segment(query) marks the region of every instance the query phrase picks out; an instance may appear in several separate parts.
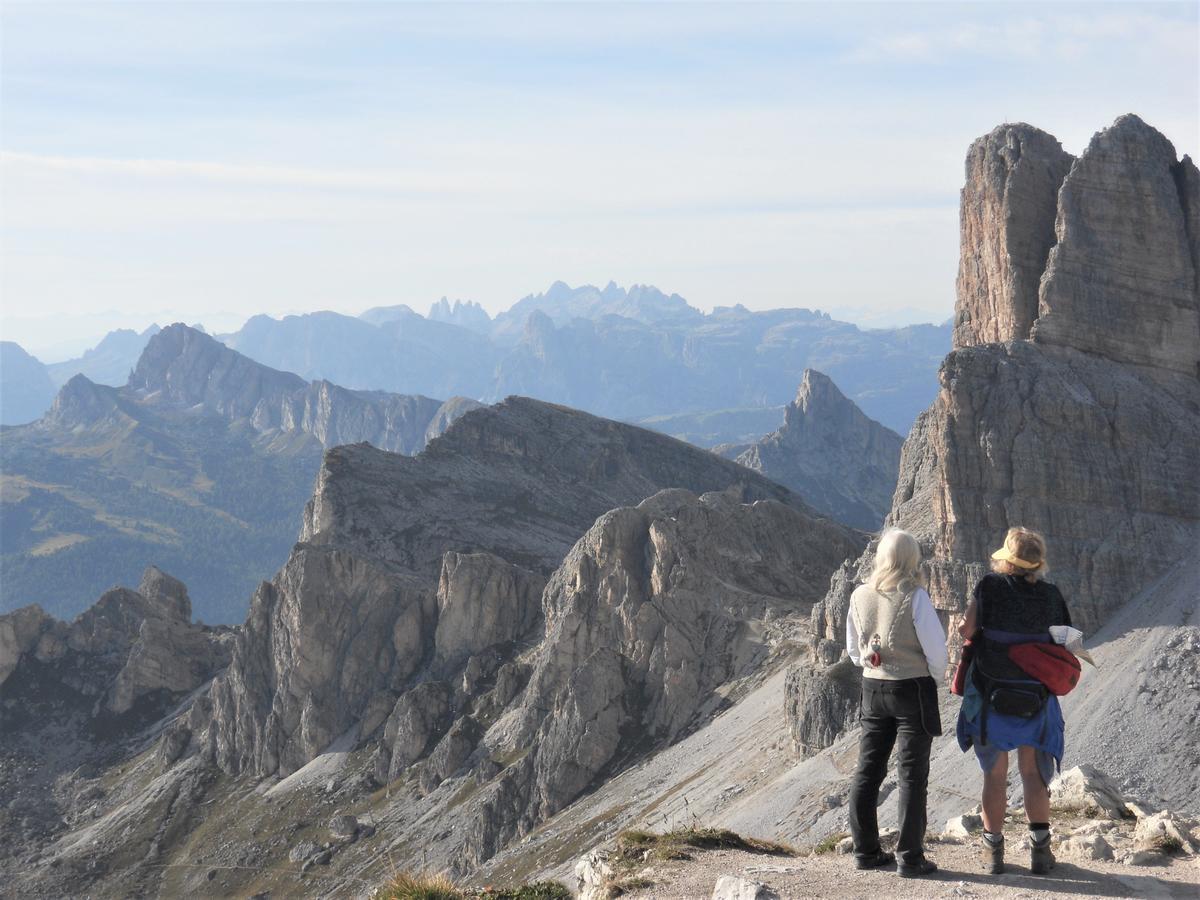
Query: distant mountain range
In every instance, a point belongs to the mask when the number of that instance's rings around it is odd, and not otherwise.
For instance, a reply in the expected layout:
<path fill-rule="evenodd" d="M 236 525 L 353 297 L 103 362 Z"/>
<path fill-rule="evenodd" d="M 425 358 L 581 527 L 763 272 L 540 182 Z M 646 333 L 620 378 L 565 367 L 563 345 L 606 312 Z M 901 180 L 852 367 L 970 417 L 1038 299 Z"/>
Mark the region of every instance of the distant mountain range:
<path fill-rule="evenodd" d="M 651 286 L 571 287 L 558 281 L 544 293 L 527 296 L 493 319 L 477 303 L 438 301 L 424 317 L 407 306 L 377 307 L 355 317 L 326 311 L 281 318 L 254 316 L 239 331 L 217 337 L 231 348 L 265 365 L 352 388 L 444 397 L 459 395 L 490 403 L 512 394 L 521 394 L 652 427 L 703 445 L 751 441 L 778 425 L 807 367 L 827 373 L 866 414 L 903 435 L 936 394 L 936 368 L 950 345 L 950 324 L 866 330 L 805 308 L 753 312 L 739 305 L 702 313 L 677 294 L 666 294 Z M 47 367 L 59 385 L 78 371 L 101 383 L 121 385 L 155 328 L 143 333 L 116 331 L 83 357 Z M 767 427 L 745 430 L 745 421 L 767 421 Z"/>
<path fill-rule="evenodd" d="M 326 447 L 363 441 L 400 453 L 416 453 L 458 415 L 480 404 L 461 397 L 444 403 L 427 397 L 347 390 L 327 382 L 312 382 L 253 362 L 193 328 L 177 324 L 151 336 L 125 387 L 115 389 L 76 374 L 58 393 L 49 412 L 34 424 L 3 428 L 0 444 L 0 559 L 4 568 L 0 611 L 36 602 L 55 615 L 68 616 L 84 608 L 90 597 L 118 583 L 129 582 L 151 562 L 185 575 L 193 583 L 196 615 L 209 622 L 240 621 L 250 594 L 261 578 L 285 559 Z"/>
<path fill-rule="evenodd" d="M 148 564 L 175 572 L 192 583 L 196 614 L 212 624 L 237 621 L 259 580 L 284 560 L 326 448 L 364 442 L 395 453 L 413 455 L 480 402 L 458 395 L 444 402 L 421 395 L 354 390 L 263 365 L 194 328 L 179 324 L 116 336 L 82 359 L 112 367 L 119 353 L 147 340 L 124 386 L 117 388 L 76 374 L 62 387 L 46 415 L 31 424 L 4 427 L 0 461 L 0 565 L 4 566 L 0 612 L 35 602 L 54 615 L 69 616 L 113 584 L 132 583 Z M 661 430 L 681 430 L 698 444 L 711 445 L 729 433 L 744 438 L 737 461 L 797 490 L 824 514 L 860 528 L 876 528 L 891 493 L 874 482 L 895 478 L 899 438 L 862 414 L 825 376 L 806 371 L 800 397 L 792 406 L 674 416 L 655 421 Z M 276 321 L 260 317 L 227 341 L 249 340 L 260 327 L 265 346 L 301 356 L 306 340 L 317 346 L 363 347 L 368 340 L 398 368 L 434 370 L 438 347 L 464 361 L 497 346 L 489 337 L 436 318 L 438 314 L 480 324 L 479 308 L 441 303 L 429 319 L 404 308 L 371 310 L 367 321 L 328 313 Z M 559 346 L 536 352 L 532 339 L 597 330 L 596 324 L 579 318 L 559 330 L 534 297 L 525 334 L 504 361 L 508 367 L 565 353 Z M 627 310 L 643 316 L 656 309 L 635 292 L 621 292 Z M 648 327 L 634 319 L 606 316 L 598 328 L 622 330 Z M 447 391 L 457 386 L 452 365 L 434 376 Z M 882 452 L 871 435 L 891 435 Z M 626 361 L 632 368 L 639 358 L 631 344 Z M 396 353 L 394 347 L 408 341 L 412 353 Z M 823 387 L 809 403 L 814 378 Z M 667 302 L 668 316 L 687 315 Z M 876 470 L 880 451 L 885 457 L 882 476 Z M 18 347 L 9 359 L 24 361 Z"/>

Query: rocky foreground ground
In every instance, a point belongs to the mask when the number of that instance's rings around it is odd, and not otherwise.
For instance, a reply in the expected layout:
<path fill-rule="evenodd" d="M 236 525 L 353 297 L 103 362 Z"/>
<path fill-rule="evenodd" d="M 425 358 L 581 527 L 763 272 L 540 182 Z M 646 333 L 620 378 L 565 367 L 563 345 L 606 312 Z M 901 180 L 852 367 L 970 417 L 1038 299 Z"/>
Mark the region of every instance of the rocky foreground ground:
<path fill-rule="evenodd" d="M 979 842 L 982 823 L 977 811 L 949 819 L 941 833 L 927 839 L 928 856 L 939 864 L 939 871 L 929 878 L 900 879 L 894 866 L 859 872 L 854 865 L 850 838 L 839 835 L 803 849 L 742 838 L 730 831 L 692 827 L 665 834 L 628 830 L 612 844 L 589 853 L 575 866 L 575 885 L 582 900 L 609 900 L 614 897 L 649 898 L 711 898 L 715 900 L 778 900 L 813 897 L 1042 897 L 1066 895 L 1097 897 L 1200 897 L 1200 824 L 1165 810 L 1152 812 L 1140 803 L 1125 799 L 1113 781 L 1089 766 L 1066 771 L 1052 786 L 1055 867 L 1044 876 L 1030 873 L 1026 823 L 1022 810 L 1015 810 L 1006 818 L 1006 871 L 999 875 L 984 874 L 980 861 Z M 884 847 L 894 850 L 897 830 L 887 828 L 881 836 Z"/>
<path fill-rule="evenodd" d="M 745 900 L 840 897 L 930 898 L 935 897 L 1111 897 L 1194 898 L 1200 895 L 1200 866 L 1192 859 L 1172 859 L 1154 869 L 1132 869 L 1113 862 L 1063 860 L 1045 877 L 1029 874 L 1027 851 L 1021 855 L 1021 863 L 1000 876 L 985 875 L 978 865 L 975 844 L 935 844 L 930 855 L 939 863 L 940 871 L 928 879 L 900 879 L 893 868 L 864 872 L 855 870 L 851 857 L 832 853 L 794 858 L 772 858 L 744 851 L 717 850 L 698 855 L 692 860 L 664 864 L 646 873 L 655 883 L 620 895 L 641 900 L 677 900 L 681 898 L 723 898 Z M 727 879 L 720 894 L 716 889 L 723 877 Z M 1015 828 L 1009 838 L 1015 839 L 1021 829 Z"/>

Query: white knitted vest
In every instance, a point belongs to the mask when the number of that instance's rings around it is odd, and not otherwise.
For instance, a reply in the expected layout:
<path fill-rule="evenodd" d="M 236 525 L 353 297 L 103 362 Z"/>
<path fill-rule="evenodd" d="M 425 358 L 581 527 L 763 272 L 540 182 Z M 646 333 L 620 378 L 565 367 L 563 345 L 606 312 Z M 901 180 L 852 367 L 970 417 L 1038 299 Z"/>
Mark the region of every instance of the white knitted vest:
<path fill-rule="evenodd" d="M 849 614 L 853 617 L 859 636 L 859 645 L 864 677 L 886 680 L 897 680 L 929 676 L 928 664 L 916 632 L 913 616 L 912 601 L 915 589 L 905 584 L 906 590 L 880 592 L 865 583 L 854 590 L 851 597 Z M 869 660 L 877 641 L 881 664 L 876 667 Z"/>

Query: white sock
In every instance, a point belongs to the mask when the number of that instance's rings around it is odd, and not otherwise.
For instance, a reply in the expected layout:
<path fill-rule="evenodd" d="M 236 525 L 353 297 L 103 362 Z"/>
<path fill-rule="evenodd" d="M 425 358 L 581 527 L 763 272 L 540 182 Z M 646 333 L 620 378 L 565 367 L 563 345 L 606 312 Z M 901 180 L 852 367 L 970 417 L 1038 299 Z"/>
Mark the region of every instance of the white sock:
<path fill-rule="evenodd" d="M 992 844 L 999 844 L 1003 842 L 1003 833 L 992 833 L 984 830 L 983 835 L 985 840 Z"/>

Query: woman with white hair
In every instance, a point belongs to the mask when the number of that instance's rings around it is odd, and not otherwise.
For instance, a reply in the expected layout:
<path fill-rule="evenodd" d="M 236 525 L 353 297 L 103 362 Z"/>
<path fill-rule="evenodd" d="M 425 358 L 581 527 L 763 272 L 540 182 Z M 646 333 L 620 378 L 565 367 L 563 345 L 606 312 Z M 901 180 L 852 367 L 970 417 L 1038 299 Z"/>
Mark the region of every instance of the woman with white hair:
<path fill-rule="evenodd" d="M 903 877 L 919 877 L 936 871 L 936 864 L 924 856 L 929 756 L 933 737 L 942 734 L 935 677 L 940 678 L 947 664 L 946 635 L 920 578 L 921 551 L 917 539 L 904 530 L 890 529 L 880 537 L 871 578 L 852 593 L 847 619 L 846 644 L 851 661 L 863 668 L 859 761 L 852 785 L 849 814 L 856 865 L 860 869 L 878 868 L 894 862 L 897 856 L 880 848 L 877 816 L 878 794 L 894 744 L 899 743 L 897 763 L 900 829 L 898 874 Z"/>

